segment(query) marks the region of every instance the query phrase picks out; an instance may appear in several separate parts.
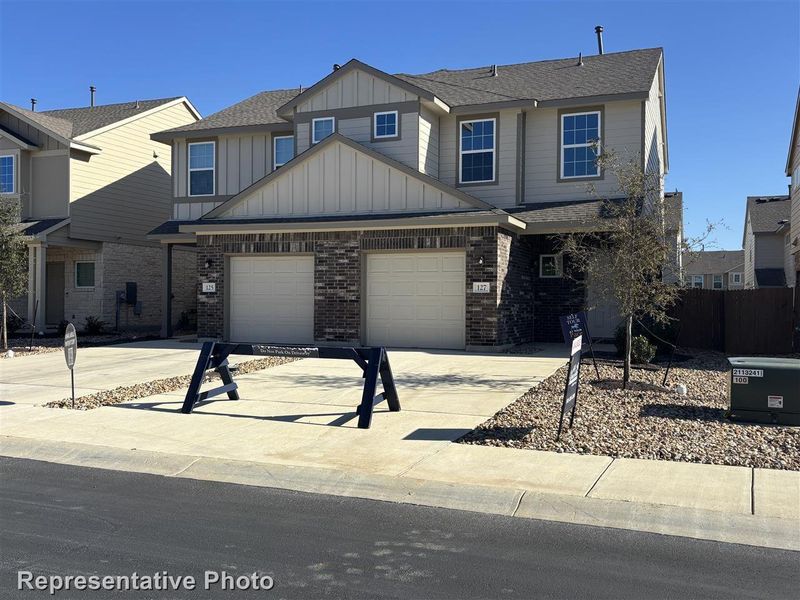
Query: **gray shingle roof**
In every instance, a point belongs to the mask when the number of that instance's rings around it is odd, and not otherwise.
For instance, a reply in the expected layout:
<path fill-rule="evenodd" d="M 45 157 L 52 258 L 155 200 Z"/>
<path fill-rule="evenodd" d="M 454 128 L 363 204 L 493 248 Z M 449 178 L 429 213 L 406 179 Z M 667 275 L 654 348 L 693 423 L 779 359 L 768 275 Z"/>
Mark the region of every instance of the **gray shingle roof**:
<path fill-rule="evenodd" d="M 542 101 L 586 97 L 646 92 L 650 90 L 662 53 L 662 48 L 654 48 L 583 57 L 583 65 L 579 67 L 577 57 L 497 66 L 497 77 L 491 76 L 491 66 L 460 70 L 442 70 L 420 75 L 398 74 L 397 77 L 431 92 L 451 106 L 469 105 L 527 99 Z"/>
<path fill-rule="evenodd" d="M 136 102 L 131 102 L 103 105 L 92 107 L 72 108 L 35 112 L 12 104 L 7 105 L 34 122 L 64 138 L 71 139 L 146 111 L 177 99 L 177 97 L 159 99 L 143 100 Z"/>
<path fill-rule="evenodd" d="M 790 219 L 790 209 L 791 205 L 787 194 L 782 196 L 751 196 L 747 198 L 747 211 L 749 212 L 751 225 L 754 233 L 775 233 L 780 226 L 778 222 Z"/>
<path fill-rule="evenodd" d="M 213 129 L 282 123 L 286 123 L 289 130 L 291 127 L 287 121 L 277 115 L 276 110 L 299 93 L 299 89 L 291 90 L 278 90 L 262 92 L 215 113 L 197 122 L 167 130 L 159 134 L 172 134 L 180 132 L 203 131 Z"/>
<path fill-rule="evenodd" d="M 688 252 L 684 257 L 683 264 L 686 274 L 691 275 L 714 274 L 720 274 L 727 273 L 731 271 L 743 271 L 744 263 L 744 250 L 722 250 L 720 251 L 710 251 Z"/>
<path fill-rule="evenodd" d="M 489 76 L 490 66 L 460 70 L 441 70 L 421 75 L 399 74 L 396 77 L 434 94 L 451 106 L 455 106 L 534 99 L 540 101 L 649 92 L 662 54 L 661 48 L 655 48 L 584 57 L 582 66 L 578 66 L 577 57 L 499 66 L 497 78 Z M 166 139 L 177 133 L 236 127 L 267 125 L 287 122 L 277 115 L 276 110 L 299 94 L 301 90 L 296 89 L 265 91 L 224 109 L 192 124 L 160 132 L 153 137 Z"/>
<path fill-rule="evenodd" d="M 504 211 L 529 224 L 542 225 L 562 223 L 581 224 L 591 224 L 600 219 L 609 218 L 605 199 L 591 199 L 587 200 L 533 203 L 506 209 Z"/>
<path fill-rule="evenodd" d="M 52 219 L 32 220 L 22 221 L 15 226 L 18 232 L 26 236 L 33 236 L 43 232 L 63 222 L 68 220 L 64 218 L 50 218 Z"/>

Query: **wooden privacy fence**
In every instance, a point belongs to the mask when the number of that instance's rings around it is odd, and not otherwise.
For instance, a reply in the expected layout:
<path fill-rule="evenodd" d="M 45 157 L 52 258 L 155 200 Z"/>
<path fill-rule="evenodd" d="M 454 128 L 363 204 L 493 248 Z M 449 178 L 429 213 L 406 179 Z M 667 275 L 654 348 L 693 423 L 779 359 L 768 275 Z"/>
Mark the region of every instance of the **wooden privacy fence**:
<path fill-rule="evenodd" d="M 680 320 L 680 334 L 678 342 L 680 346 L 716 350 L 731 354 L 783 354 L 792 352 L 793 324 L 793 290 L 789 288 L 765 288 L 749 290 L 721 290 L 690 289 L 682 291 L 681 300 L 672 313 Z"/>

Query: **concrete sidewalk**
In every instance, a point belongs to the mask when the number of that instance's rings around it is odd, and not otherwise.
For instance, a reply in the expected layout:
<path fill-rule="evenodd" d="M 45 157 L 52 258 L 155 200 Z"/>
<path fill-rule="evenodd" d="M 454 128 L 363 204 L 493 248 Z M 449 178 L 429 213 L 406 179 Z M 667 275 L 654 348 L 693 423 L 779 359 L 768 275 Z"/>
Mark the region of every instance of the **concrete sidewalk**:
<path fill-rule="evenodd" d="M 0 454 L 65 463 L 320 492 L 618 527 L 800 550 L 800 473 L 733 467 L 625 459 L 456 444 L 451 443 L 502 408 L 564 364 L 562 348 L 546 348 L 536 355 L 527 356 L 407 351 L 390 352 L 403 411 L 392 414 L 379 404 L 369 430 L 357 430 L 354 409 L 359 400 L 362 382 L 359 369 L 348 361 L 307 359 L 238 377 L 242 401 L 222 400 L 201 405 L 190 416 L 178 413 L 184 392 L 164 394 L 131 403 L 85 411 L 47 409 L 23 402 L 0 407 Z M 191 371 L 191 359 L 182 368 Z"/>

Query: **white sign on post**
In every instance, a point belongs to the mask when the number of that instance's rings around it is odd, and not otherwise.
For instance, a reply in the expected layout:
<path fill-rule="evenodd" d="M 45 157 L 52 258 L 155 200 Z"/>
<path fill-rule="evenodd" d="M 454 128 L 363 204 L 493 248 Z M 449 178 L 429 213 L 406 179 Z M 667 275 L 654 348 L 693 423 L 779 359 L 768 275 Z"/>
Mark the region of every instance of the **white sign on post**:
<path fill-rule="evenodd" d="M 65 329 L 64 346 L 64 351 L 66 363 L 70 371 L 72 399 L 72 408 L 74 409 L 75 402 L 74 381 L 74 368 L 77 351 L 77 337 L 75 328 L 73 324 L 69 323 Z"/>
<path fill-rule="evenodd" d="M 216 291 L 216 286 L 215 282 L 203 282 L 202 285 L 202 292 L 207 293 L 212 293 Z"/>

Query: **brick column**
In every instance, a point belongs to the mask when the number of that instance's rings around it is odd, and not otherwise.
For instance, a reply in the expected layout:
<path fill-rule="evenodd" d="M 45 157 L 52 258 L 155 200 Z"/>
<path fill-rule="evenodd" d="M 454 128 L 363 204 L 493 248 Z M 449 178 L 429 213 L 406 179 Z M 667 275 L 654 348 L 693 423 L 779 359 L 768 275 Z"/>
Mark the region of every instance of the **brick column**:
<path fill-rule="evenodd" d="M 213 243 L 213 236 L 198 236 L 198 244 L 197 271 L 198 275 L 197 290 L 198 337 L 220 339 L 224 336 L 224 304 L 225 282 L 224 271 L 225 267 L 223 254 L 220 247 Z M 202 282 L 216 282 L 216 291 L 212 293 L 202 293 Z"/>
<path fill-rule="evenodd" d="M 497 312 L 498 300 L 497 271 L 497 227 L 475 227 L 467 230 L 465 240 L 466 256 L 466 345 L 469 350 L 482 346 L 495 347 L 498 343 L 498 316 Z M 473 293 L 474 282 L 489 282 L 491 286 L 489 293 Z"/>
<path fill-rule="evenodd" d="M 315 241 L 314 280 L 314 337 L 316 341 L 335 342 L 360 343 L 361 333 L 361 258 L 359 236 L 357 232 L 334 232 L 319 235 Z"/>

